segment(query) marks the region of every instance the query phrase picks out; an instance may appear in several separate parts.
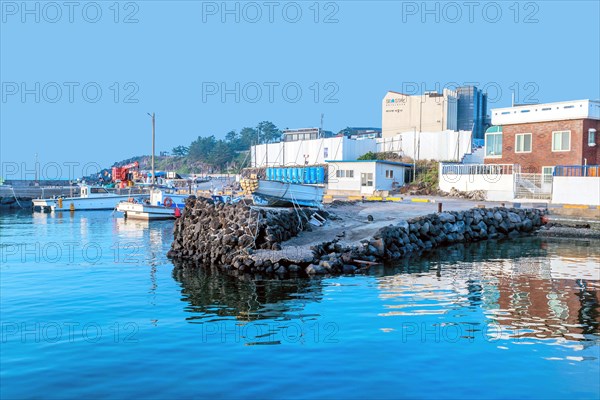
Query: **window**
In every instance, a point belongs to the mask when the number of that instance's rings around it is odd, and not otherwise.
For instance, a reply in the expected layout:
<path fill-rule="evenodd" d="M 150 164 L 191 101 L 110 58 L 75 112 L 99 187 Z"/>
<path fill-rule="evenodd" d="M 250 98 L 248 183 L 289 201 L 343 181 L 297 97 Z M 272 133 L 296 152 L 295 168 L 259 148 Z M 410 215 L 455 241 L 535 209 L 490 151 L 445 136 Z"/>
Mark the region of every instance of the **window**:
<path fill-rule="evenodd" d="M 521 134 L 516 134 L 515 137 L 515 151 L 516 153 L 520 153 L 531 152 L 532 140 L 532 134 L 530 133 L 525 133 Z"/>
<path fill-rule="evenodd" d="M 337 170 L 336 173 L 336 177 L 339 178 L 353 178 L 354 176 L 354 171 L 352 170 Z"/>
<path fill-rule="evenodd" d="M 393 173 L 395 171 L 391 170 L 387 170 L 385 171 L 386 173 L 386 178 L 391 179 L 393 179 L 394 176 Z"/>
<path fill-rule="evenodd" d="M 361 173 L 361 186 L 366 186 L 370 187 L 373 186 L 373 173 Z"/>
<path fill-rule="evenodd" d="M 552 133 L 552 151 L 570 151 L 570 131 L 556 131 Z"/>
<path fill-rule="evenodd" d="M 324 159 L 327 159 L 328 157 L 328 149 L 326 146 L 323 151 L 323 155 Z"/>
<path fill-rule="evenodd" d="M 595 146 L 596 144 L 596 129 L 590 128 L 588 131 L 588 146 Z"/>
<path fill-rule="evenodd" d="M 502 157 L 502 132 L 498 133 L 489 133 L 485 135 L 485 157 Z"/>
<path fill-rule="evenodd" d="M 549 107 L 547 108 L 542 108 L 542 111 L 548 111 L 552 109 Z"/>
<path fill-rule="evenodd" d="M 544 166 L 546 167 L 542 167 L 542 171 L 543 183 L 552 183 L 552 179 L 554 168 L 553 166 Z"/>

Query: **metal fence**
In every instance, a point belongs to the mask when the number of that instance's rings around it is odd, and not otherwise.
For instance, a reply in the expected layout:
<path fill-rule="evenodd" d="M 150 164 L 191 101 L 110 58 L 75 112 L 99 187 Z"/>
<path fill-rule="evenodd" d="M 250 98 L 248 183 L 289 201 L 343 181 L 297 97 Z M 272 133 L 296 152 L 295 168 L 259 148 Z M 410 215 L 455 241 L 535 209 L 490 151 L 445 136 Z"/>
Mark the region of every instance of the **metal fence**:
<path fill-rule="evenodd" d="M 552 192 L 552 182 L 545 181 L 543 174 L 523 173 L 515 174 L 514 188 L 515 198 L 532 199 L 550 199 Z"/>
<path fill-rule="evenodd" d="M 592 177 L 600 177 L 600 165 L 574 165 L 572 166 L 556 166 L 554 169 L 553 176 L 565 177 L 566 176 Z"/>
<path fill-rule="evenodd" d="M 450 174 L 455 175 L 505 175 L 512 174 L 517 172 L 518 166 L 511 164 L 442 164 L 442 174 L 446 175 Z"/>

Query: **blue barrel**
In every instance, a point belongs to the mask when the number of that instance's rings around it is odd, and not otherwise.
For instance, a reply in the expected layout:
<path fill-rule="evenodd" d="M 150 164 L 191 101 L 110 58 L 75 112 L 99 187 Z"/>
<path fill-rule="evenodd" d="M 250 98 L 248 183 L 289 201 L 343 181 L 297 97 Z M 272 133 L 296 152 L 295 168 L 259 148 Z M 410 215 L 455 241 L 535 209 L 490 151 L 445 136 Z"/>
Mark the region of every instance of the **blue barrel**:
<path fill-rule="evenodd" d="M 281 179 L 281 169 L 279 168 L 274 168 L 274 180 L 276 181 L 280 181 Z"/>
<path fill-rule="evenodd" d="M 325 182 L 325 176 L 324 167 L 316 167 L 316 181 L 315 183 L 321 184 Z"/>
<path fill-rule="evenodd" d="M 312 184 L 316 183 L 316 168 L 314 167 L 309 167 L 308 170 L 308 183 Z"/>
<path fill-rule="evenodd" d="M 273 168 L 267 168 L 266 171 L 266 179 L 270 181 L 271 180 L 273 180 Z"/>
<path fill-rule="evenodd" d="M 284 182 L 288 182 L 288 169 L 286 168 L 282 168 L 282 175 L 281 173 L 282 178 L 281 181 Z"/>
<path fill-rule="evenodd" d="M 297 173 L 297 168 L 290 168 L 291 176 L 291 182 L 293 183 L 297 183 L 297 178 L 298 180 Z"/>

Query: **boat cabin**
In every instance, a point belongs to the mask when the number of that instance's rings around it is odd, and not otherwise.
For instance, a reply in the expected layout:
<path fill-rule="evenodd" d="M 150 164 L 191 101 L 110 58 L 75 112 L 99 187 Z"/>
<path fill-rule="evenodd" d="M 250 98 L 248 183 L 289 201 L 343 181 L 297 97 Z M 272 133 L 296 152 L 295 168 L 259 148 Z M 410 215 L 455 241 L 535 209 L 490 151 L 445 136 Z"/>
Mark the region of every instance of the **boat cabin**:
<path fill-rule="evenodd" d="M 80 197 L 94 197 L 100 195 L 107 195 L 111 193 L 104 189 L 106 188 L 93 186 L 94 187 L 86 186 L 82 186 L 81 188 Z"/>

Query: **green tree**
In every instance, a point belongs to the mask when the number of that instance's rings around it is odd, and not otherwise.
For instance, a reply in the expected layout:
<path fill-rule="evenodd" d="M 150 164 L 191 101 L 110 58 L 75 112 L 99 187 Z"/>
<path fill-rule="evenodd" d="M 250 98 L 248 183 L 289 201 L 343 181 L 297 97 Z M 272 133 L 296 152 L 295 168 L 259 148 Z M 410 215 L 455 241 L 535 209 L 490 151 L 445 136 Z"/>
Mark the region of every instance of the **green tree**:
<path fill-rule="evenodd" d="M 188 147 L 179 145 L 173 148 L 171 152 L 172 152 L 173 155 L 179 157 L 183 157 L 187 156 L 189 149 Z"/>
<path fill-rule="evenodd" d="M 214 135 L 206 137 L 199 137 L 193 142 L 190 145 L 188 153 L 191 160 L 196 161 L 204 161 L 206 162 L 209 158 L 211 153 L 216 145 L 216 140 Z"/>
<path fill-rule="evenodd" d="M 225 169 L 227 163 L 233 159 L 234 155 L 234 151 L 230 144 L 222 140 L 218 140 L 215 144 L 207 161 L 211 164 L 217 167 L 221 170 Z"/>
<path fill-rule="evenodd" d="M 279 141 L 281 138 L 281 132 L 272 122 L 268 121 L 263 121 L 258 124 L 257 129 L 260 133 L 260 137 L 261 143 L 269 143 Z"/>
<path fill-rule="evenodd" d="M 377 160 L 377 154 L 370 151 L 357 158 L 357 160 Z"/>
<path fill-rule="evenodd" d="M 239 139 L 235 130 L 231 130 L 233 131 L 229 131 L 225 136 L 225 140 L 228 142 L 233 143 L 237 141 Z"/>
<path fill-rule="evenodd" d="M 241 130 L 239 134 L 238 145 L 238 150 L 245 150 L 250 148 L 253 143 L 254 145 L 257 141 L 257 129 L 246 127 Z"/>

